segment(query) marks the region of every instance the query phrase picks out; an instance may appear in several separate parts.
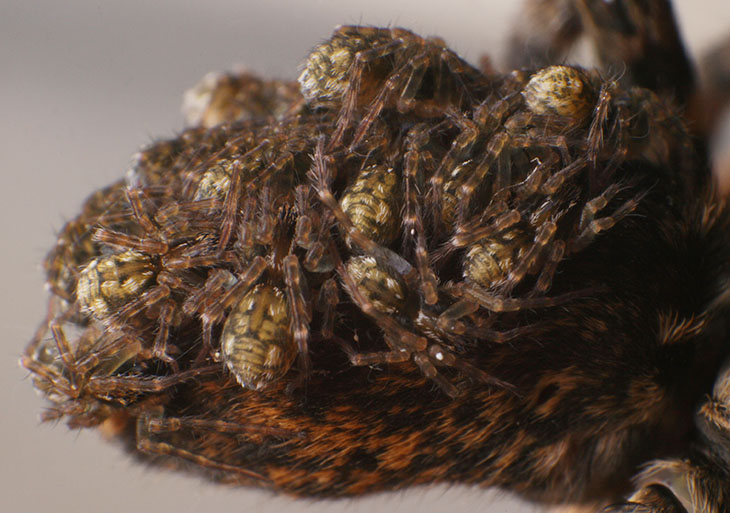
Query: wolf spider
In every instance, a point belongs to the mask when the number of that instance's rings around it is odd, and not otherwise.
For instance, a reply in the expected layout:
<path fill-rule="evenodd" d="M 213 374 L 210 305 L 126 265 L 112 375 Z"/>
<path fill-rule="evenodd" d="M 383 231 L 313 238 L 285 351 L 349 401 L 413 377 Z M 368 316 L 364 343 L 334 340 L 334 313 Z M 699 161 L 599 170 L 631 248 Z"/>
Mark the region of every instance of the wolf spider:
<path fill-rule="evenodd" d="M 448 310 L 438 314 L 439 304 L 431 308 L 426 304 L 409 313 L 408 305 L 417 305 L 421 303 L 420 297 L 411 297 L 412 292 L 421 288 L 419 273 L 401 256 L 371 239 L 356 226 L 334 197 L 330 189 L 331 176 L 322 140 L 316 149 L 310 177 L 320 200 L 333 214 L 339 224 L 343 237 L 365 256 L 352 257 L 345 263 L 339 260 L 339 254 L 334 247 L 330 252 L 336 259 L 337 270 L 349 295 L 363 313 L 374 320 L 383 331 L 390 351 L 364 354 L 358 353 L 345 341 L 337 339 L 348 355 L 352 364 L 358 366 L 413 360 L 427 378 L 432 380 L 451 397 L 457 397 L 459 390 L 436 370 L 436 366 L 451 367 L 476 380 L 507 387 L 505 383 L 485 373 L 454 354 L 464 337 L 483 339 L 496 343 L 503 343 L 536 331 L 534 326 L 525 326 L 502 332 L 490 329 L 486 323 L 477 321 L 474 327 L 450 318 Z M 536 299 L 519 299 L 501 300 L 495 297 L 489 304 L 490 311 L 501 312 L 543 306 L 552 306 L 552 302 Z M 416 330 L 412 332 L 397 319 L 406 315 Z M 427 336 L 447 341 L 449 345 L 429 341 Z M 459 310 L 459 317 L 465 317 L 465 313 Z M 415 224 L 422 224 L 420 218 Z"/>
<path fill-rule="evenodd" d="M 274 80 L 265 80 L 256 75 L 246 71 L 224 73 L 209 73 L 197 85 L 185 92 L 182 109 L 187 126 L 200 126 L 208 128 L 224 123 L 236 121 L 257 120 L 269 118 L 281 119 L 297 111 L 303 100 L 297 83 Z"/>
<path fill-rule="evenodd" d="M 399 28 L 387 29 L 357 26 L 340 26 L 330 39 L 313 50 L 305 63 L 299 79 L 304 97 L 313 105 L 341 105 L 336 129 L 330 140 L 329 149 L 339 145 L 358 111 L 365 108 L 365 114 L 357 125 L 349 147 L 356 147 L 365 137 L 370 127 L 384 109 L 395 107 L 400 112 L 408 112 L 422 118 L 438 117 L 448 108 L 462 109 L 481 94 L 486 81 L 481 72 L 464 61 L 447 47 L 442 39 L 433 37 L 425 39 L 405 29 Z"/>
<path fill-rule="evenodd" d="M 728 69 L 726 58 L 703 73 L 711 82 L 698 89 L 693 67 L 686 53 L 668 0 L 605 2 L 586 0 L 532 0 L 527 3 L 527 22 L 518 33 L 509 65 L 516 67 L 554 64 L 563 61 L 580 37 L 585 36 L 592 44 L 605 74 L 617 76 L 612 80 L 605 80 L 600 89 L 588 138 L 587 156 L 593 165 L 602 158 L 609 169 L 617 167 L 607 156 L 613 154 L 619 158 L 643 160 L 659 167 L 658 180 L 684 190 L 691 199 L 707 194 L 709 176 L 702 176 L 707 167 L 707 142 L 729 98 L 719 76 Z M 689 442 L 679 451 L 674 448 L 672 459 L 658 459 L 644 464 L 644 469 L 633 479 L 637 489 L 627 500 L 606 507 L 603 511 L 615 513 L 642 512 L 684 513 L 691 511 L 718 513 L 730 508 L 730 459 L 728 455 L 730 373 L 726 364 L 718 371 L 715 364 L 706 363 L 703 369 L 694 368 L 693 381 L 715 377 L 714 390 L 698 397 L 680 422 L 688 422 L 694 429 Z M 682 325 L 664 336 L 671 340 L 694 340 L 691 331 Z M 722 199 L 698 200 L 704 213 L 723 208 Z M 698 317 L 722 315 L 714 309 L 727 300 L 726 292 L 720 292 L 723 299 L 706 308 Z M 700 358 L 714 359 L 713 349 L 697 348 Z M 694 152 L 701 154 L 698 162 L 677 156 Z M 707 337 L 711 331 L 702 320 L 698 324 Z M 705 226 L 710 217 L 690 222 Z M 727 39 L 724 43 L 724 56 L 730 55 Z M 666 202 L 671 203 L 676 199 L 668 195 Z M 544 23 L 545 18 L 558 23 Z M 723 289 L 728 282 L 722 277 Z"/>
<path fill-rule="evenodd" d="M 492 311 L 516 311 L 521 309 L 555 305 L 574 296 L 570 294 L 562 298 L 538 298 L 548 292 L 557 266 L 565 256 L 585 248 L 598 233 L 608 229 L 636 208 L 640 194 L 620 205 L 611 215 L 597 219 L 596 215 L 607 206 L 620 189 L 619 185 L 611 184 L 590 198 L 586 176 L 590 163 L 584 158 L 570 155 L 584 149 L 562 135 L 537 114 L 525 108 L 522 97 L 523 81 L 510 79 L 502 86 L 507 95 L 498 100 L 489 99 L 474 109 L 473 118 L 451 112 L 448 119 L 459 129 L 442 161 L 437 166 L 423 141 L 414 143 L 428 135 L 418 126 L 411 130 L 405 168 L 406 191 L 429 175 L 430 190 L 427 195 L 434 225 L 431 233 L 446 231 L 452 235 L 433 254 L 432 260 L 435 264 L 456 250 L 464 250 L 464 281 L 450 289 L 464 297 L 440 316 L 442 328 L 452 324 L 461 315 L 473 313 L 477 305 Z M 424 233 L 419 199 L 408 193 L 403 223 L 413 227 L 413 233 Z M 558 97 L 549 89 L 531 94 L 532 104 L 539 102 L 542 95 L 552 95 L 552 104 L 572 105 L 574 90 L 582 96 L 592 83 L 568 91 L 567 97 Z M 531 273 L 537 274 L 531 300 L 508 298 L 509 294 Z M 424 237 L 420 235 L 415 256 L 422 282 L 430 269 Z M 581 206 L 580 219 L 573 224 L 559 221 L 569 212 Z M 518 151 L 535 156 L 530 163 L 512 162 Z M 485 202 L 484 211 L 465 218 Z M 562 76 L 571 72 L 572 68 L 562 67 Z M 469 199 L 474 197 L 476 205 L 471 209 Z"/>
<path fill-rule="evenodd" d="M 310 80 L 312 96 L 299 121 L 238 125 L 239 139 L 223 141 L 228 126 L 176 139 L 188 156 L 201 152 L 222 165 L 199 190 L 206 159 L 161 164 L 119 205 L 93 207 L 119 220 L 109 224 L 85 213 L 62 237 L 65 245 L 83 231 L 77 249 L 54 251 L 49 274 L 61 290 L 79 282 L 71 267 L 86 266 L 87 281 L 102 281 L 103 259 L 121 271 L 106 291 L 85 285 L 81 294 L 102 299 L 57 305 L 22 361 L 57 407 L 48 417 L 68 416 L 78 425 L 96 425 L 117 413 L 138 424 L 125 432 L 142 452 L 187 460 L 230 482 L 257 483 L 308 496 L 352 495 L 438 481 L 504 486 L 546 502 L 581 502 L 613 512 L 641 511 L 683 513 L 687 504 L 713 513 L 728 510 L 728 374 L 718 370 L 727 353 L 728 277 L 730 212 L 707 183 L 704 139 L 689 136 L 681 107 L 668 107 L 662 78 L 652 92 L 625 88 L 621 80 L 642 84 L 640 69 L 630 61 L 625 75 L 608 81 L 588 72 L 589 94 L 561 104 L 560 89 L 585 82 L 578 71 L 555 58 L 539 73 L 482 78 L 433 41 L 392 29 L 356 29 L 312 54 L 342 49 L 333 82 Z M 214 351 L 214 330 L 277 302 L 276 333 L 288 326 L 287 347 L 265 394 L 245 389 L 202 362 Z M 667 8 L 666 1 L 542 0 L 541 4 L 568 7 L 576 30 L 599 40 L 616 27 L 622 50 L 659 36 L 659 44 L 639 46 L 654 66 L 680 69 L 688 64 L 655 57 L 672 46 L 672 30 L 654 30 L 667 16 L 646 17 L 644 6 Z M 324 372 L 313 373 L 306 397 L 292 398 L 278 378 L 289 366 L 294 351 L 306 369 L 311 331 L 314 339 L 338 342 L 354 365 L 413 362 L 377 376 L 345 365 L 341 354 L 312 347 L 312 359 Z M 341 197 L 353 191 L 358 204 L 388 200 L 403 204 L 400 232 L 385 239 L 344 210 Z M 356 171 L 393 169 L 403 182 L 379 196 L 357 183 Z M 637 479 L 638 492 L 618 504 L 638 467 L 654 459 Z M 336 333 L 350 324 L 363 343 L 356 349 Z M 130 280 L 130 260 L 153 274 Z M 178 349 L 182 370 L 160 361 Z M 424 393 L 433 382 L 451 396 Z M 326 150 L 320 134 L 338 130 Z M 355 133 L 350 148 L 341 144 L 348 129 Z M 256 291 L 278 288 L 276 301 Z M 464 391 L 452 376 L 473 379 Z M 350 304 L 339 303 L 340 286 L 349 294 Z M 379 122 L 389 128 L 370 139 Z M 678 92 L 692 79 L 680 76 Z M 215 140 L 216 150 L 196 146 Z M 212 237 L 196 238 L 198 228 Z"/>
<path fill-rule="evenodd" d="M 249 247 L 219 250 L 219 241 L 213 235 L 187 235 L 201 231 L 197 219 L 208 226 L 207 216 L 193 216 L 185 225 L 186 233 L 172 233 L 159 221 L 168 219 L 168 214 L 159 216 L 155 201 L 147 197 L 145 189 L 129 189 L 127 193 L 128 213 L 145 232 L 140 236 L 130 235 L 101 226 L 95 229 L 93 240 L 114 252 L 90 260 L 79 275 L 76 294 L 78 304 L 84 312 L 108 326 L 112 332 L 120 332 L 139 323 L 135 320 L 141 313 L 157 317 L 157 326 L 150 357 L 163 361 L 179 372 L 178 360 L 172 355 L 188 349 L 168 345 L 170 329 L 197 315 L 201 319 L 203 344 L 196 365 L 213 349 L 212 328 L 224 320 L 226 311 L 242 300 L 267 268 L 281 267 L 290 310 L 291 328 L 300 353 L 304 370 L 308 369 L 307 348 L 309 313 L 306 299 L 306 285 L 298 260 L 291 254 L 279 262 L 268 262 Z M 241 232 L 252 231 L 255 235 L 251 243 L 263 247 L 270 247 L 278 223 L 277 214 L 271 211 L 270 190 L 265 187 L 258 202 L 252 198 L 244 205 Z M 216 204 L 208 200 L 178 203 L 183 214 L 209 210 Z M 224 352 L 223 359 L 227 362 L 234 354 Z M 208 269 L 205 281 L 201 282 L 201 272 Z M 241 260 L 244 254 L 251 254 L 250 260 Z M 248 244 L 241 238 L 237 242 L 238 246 Z M 287 317 L 284 330 L 290 329 Z M 259 381 L 247 380 L 259 386 Z M 218 202 L 218 213 L 223 210 Z"/>
<path fill-rule="evenodd" d="M 55 294 L 71 304 L 75 299 L 75 291 L 80 269 L 100 251 L 99 245 L 93 238 L 95 228 L 102 224 L 113 225 L 121 223 L 128 229 L 134 229 L 133 223 L 129 223 L 131 211 L 125 200 L 126 183 L 122 180 L 92 194 L 84 203 L 81 214 L 64 225 L 53 248 L 44 261 L 44 266 L 47 276 L 47 286 Z"/>
<path fill-rule="evenodd" d="M 220 372 L 218 366 L 202 366 L 165 375 L 151 375 L 146 368 L 155 355 L 145 347 L 145 342 L 138 331 L 129 327 L 123 330 L 111 331 L 97 321 L 79 323 L 77 306 L 65 303 L 59 298 L 53 298 L 49 304 L 47 317 L 38 329 L 21 359 L 21 365 L 33 373 L 36 386 L 47 393 L 55 405 L 43 414 L 43 420 L 55 420 L 67 415 L 72 418 L 71 427 L 89 427 L 98 425 L 106 419 L 113 408 L 134 403 L 140 396 L 164 391 L 181 383 Z M 66 335 L 70 329 L 76 335 L 71 342 Z M 50 330 L 52 337 L 47 337 Z"/>

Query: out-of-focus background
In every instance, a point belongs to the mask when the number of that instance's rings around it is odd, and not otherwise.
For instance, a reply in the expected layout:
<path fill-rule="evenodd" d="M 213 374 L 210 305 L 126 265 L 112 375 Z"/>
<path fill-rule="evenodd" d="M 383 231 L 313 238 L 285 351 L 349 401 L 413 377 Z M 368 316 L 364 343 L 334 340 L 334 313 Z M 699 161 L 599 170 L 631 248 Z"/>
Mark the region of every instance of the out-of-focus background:
<path fill-rule="evenodd" d="M 0 7 L 0 173 L 2 188 L 0 203 L 0 325 L 4 331 L 0 355 L 0 509 L 9 512 L 92 512 L 295 511 L 311 513 L 376 511 L 401 512 L 528 512 L 535 508 L 498 493 L 454 486 L 417 489 L 355 500 L 327 502 L 298 501 L 255 490 L 228 488 L 180 474 L 137 465 L 117 446 L 104 442 L 95 431 L 70 432 L 64 425 L 41 425 L 37 418 L 45 402 L 34 393 L 26 372 L 17 367 L 18 356 L 44 314 L 46 295 L 40 263 L 64 222 L 76 215 L 83 199 L 91 192 L 122 177 L 133 151 L 155 139 L 171 137 L 182 128 L 181 95 L 207 72 L 242 65 L 267 77 L 296 78 L 298 66 L 312 47 L 329 35 L 336 24 L 402 25 L 424 35 L 440 35 L 465 59 L 475 62 L 483 52 L 499 57 L 509 28 L 519 19 L 520 1 L 460 0 L 370 0 L 367 4 L 351 0 L 287 1 L 209 0 L 205 2 L 162 0 L 93 1 L 1 0 Z M 675 7 L 691 53 L 696 56 L 730 30 L 730 4 L 725 0 L 680 0 Z"/>

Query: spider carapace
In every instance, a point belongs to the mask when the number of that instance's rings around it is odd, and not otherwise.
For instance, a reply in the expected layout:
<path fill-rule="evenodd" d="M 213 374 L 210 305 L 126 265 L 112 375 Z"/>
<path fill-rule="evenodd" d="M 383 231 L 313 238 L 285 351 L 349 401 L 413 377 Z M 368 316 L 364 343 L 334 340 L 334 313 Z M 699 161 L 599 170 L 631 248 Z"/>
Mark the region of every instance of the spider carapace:
<path fill-rule="evenodd" d="M 45 263 L 51 296 L 48 315 L 21 360 L 52 404 L 45 419 L 66 418 L 71 426 L 106 426 L 148 462 L 170 462 L 226 482 L 269 487 L 305 497 L 350 496 L 441 481 L 503 487 L 545 503 L 581 503 L 609 511 L 727 511 L 730 506 L 730 372 L 723 364 L 730 351 L 727 317 L 730 306 L 730 210 L 714 188 L 707 151 L 711 125 L 701 106 L 723 104 L 714 87 L 697 88 L 666 1 L 532 0 L 527 18 L 558 20 L 516 35 L 512 72 L 470 66 L 437 38 L 423 38 L 403 28 L 341 27 L 306 58 L 298 82 L 264 81 L 248 73 L 208 78 L 185 98 L 190 127 L 175 139 L 155 143 L 140 151 L 127 178 L 90 196 L 78 217 L 66 224 Z M 598 44 L 600 71 L 566 65 L 564 56 L 581 36 Z M 649 77 L 637 62 L 652 62 L 656 75 Z"/>

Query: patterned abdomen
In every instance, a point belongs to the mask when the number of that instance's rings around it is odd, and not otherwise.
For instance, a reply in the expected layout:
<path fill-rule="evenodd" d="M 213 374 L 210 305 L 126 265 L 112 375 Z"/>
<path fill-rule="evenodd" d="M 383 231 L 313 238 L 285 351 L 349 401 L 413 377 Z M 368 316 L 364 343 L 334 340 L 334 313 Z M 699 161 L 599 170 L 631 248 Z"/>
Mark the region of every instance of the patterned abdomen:
<path fill-rule="evenodd" d="M 289 317 L 285 295 L 281 290 L 269 285 L 261 284 L 249 291 L 233 309 L 225 323 L 221 337 L 221 350 L 223 361 L 243 387 L 254 389 L 262 388 L 266 383 L 284 375 L 290 367 L 297 354 L 297 349 L 289 327 Z"/>

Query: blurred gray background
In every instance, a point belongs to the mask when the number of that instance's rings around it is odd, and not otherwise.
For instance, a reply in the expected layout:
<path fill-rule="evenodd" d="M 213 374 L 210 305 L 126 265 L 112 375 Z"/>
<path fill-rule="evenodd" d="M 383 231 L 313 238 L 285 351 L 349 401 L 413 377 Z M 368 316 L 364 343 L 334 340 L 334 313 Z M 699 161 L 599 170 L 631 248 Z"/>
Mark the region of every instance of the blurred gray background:
<path fill-rule="evenodd" d="M 0 1 L 0 172 L 3 194 L 0 204 L 1 249 L 0 256 L 0 324 L 5 331 L 0 352 L 0 510 L 10 512 L 132 512 L 255 511 L 344 512 L 377 511 L 402 512 L 527 512 L 535 509 L 502 494 L 461 487 L 424 488 L 356 500 L 328 502 L 297 501 L 260 491 L 222 487 L 180 474 L 137 465 L 117 446 L 104 442 L 95 431 L 70 432 L 64 425 L 41 425 L 37 418 L 45 402 L 34 393 L 26 372 L 17 366 L 18 357 L 44 314 L 46 296 L 40 264 L 64 222 L 75 216 L 83 199 L 91 192 L 123 176 L 133 151 L 155 139 L 171 137 L 182 128 L 181 95 L 207 72 L 242 65 L 267 77 L 296 78 L 299 62 L 339 24 L 400 25 L 424 35 L 439 34 L 464 57 L 474 63 L 482 52 L 499 56 L 505 36 L 517 18 L 521 2 L 460 0 L 436 1 L 372 0 L 366 4 L 353 1 L 256 2 L 227 0 L 191 1 Z M 682 0 L 676 7 L 691 53 L 696 55 L 730 30 L 730 3 L 725 0 Z"/>

